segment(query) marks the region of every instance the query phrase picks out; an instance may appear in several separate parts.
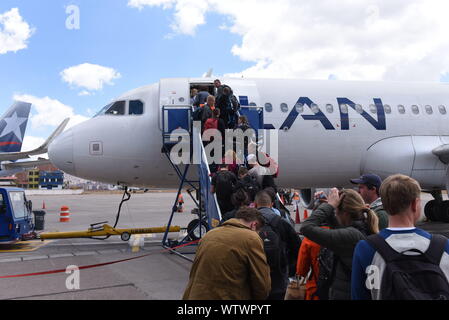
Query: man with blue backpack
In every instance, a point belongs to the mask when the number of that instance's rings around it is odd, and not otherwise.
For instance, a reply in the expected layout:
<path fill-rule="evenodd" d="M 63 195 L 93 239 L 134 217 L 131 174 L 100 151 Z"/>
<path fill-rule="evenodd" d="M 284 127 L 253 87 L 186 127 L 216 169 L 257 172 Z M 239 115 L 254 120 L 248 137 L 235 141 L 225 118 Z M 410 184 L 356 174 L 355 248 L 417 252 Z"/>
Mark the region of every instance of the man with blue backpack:
<path fill-rule="evenodd" d="M 449 244 L 448 239 L 440 235 L 432 235 L 414 226 L 421 216 L 421 189 L 418 181 L 403 175 L 395 175 L 386 179 L 381 186 L 380 191 L 384 207 L 389 217 L 389 227 L 383 230 L 378 234 L 370 236 L 365 240 L 360 241 L 355 249 L 352 268 L 351 294 L 353 300 L 449 300 Z"/>

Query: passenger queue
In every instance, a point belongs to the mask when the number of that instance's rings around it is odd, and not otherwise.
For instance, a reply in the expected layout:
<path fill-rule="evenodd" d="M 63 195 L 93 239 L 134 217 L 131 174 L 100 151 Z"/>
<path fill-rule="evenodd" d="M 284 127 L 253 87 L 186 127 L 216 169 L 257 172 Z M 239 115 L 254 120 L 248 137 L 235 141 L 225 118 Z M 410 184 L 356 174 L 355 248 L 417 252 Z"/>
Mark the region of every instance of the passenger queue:
<path fill-rule="evenodd" d="M 383 183 L 378 176 L 371 173 L 350 181 L 357 186 L 358 192 L 352 189 L 332 189 L 329 194 L 319 193 L 315 194 L 316 205 L 311 216 L 301 224 L 298 234 L 288 212 L 275 197 L 279 190 L 275 182 L 280 167 L 265 153 L 268 165 L 260 165 L 251 142 L 247 143 L 244 165 L 237 161 L 238 156 L 234 150 L 227 150 L 224 163 L 212 168 L 212 192 L 216 194 L 223 219 L 220 225 L 206 234 L 200 242 L 183 300 L 282 300 L 291 296 L 293 278 L 301 279 L 305 284 L 305 295 L 298 299 L 318 300 L 449 300 L 449 241 L 444 237 L 430 234 L 416 227 L 421 214 L 421 187 L 417 181 L 404 175 L 389 176 Z M 202 121 L 203 129 L 226 129 L 240 127 L 249 128 L 247 118 L 237 116 L 239 106 L 235 102 L 231 88 L 224 86 L 216 80 L 216 97 L 200 92 L 191 99 L 197 109 L 193 116 Z M 295 193 L 291 199 L 298 205 L 299 199 Z"/>

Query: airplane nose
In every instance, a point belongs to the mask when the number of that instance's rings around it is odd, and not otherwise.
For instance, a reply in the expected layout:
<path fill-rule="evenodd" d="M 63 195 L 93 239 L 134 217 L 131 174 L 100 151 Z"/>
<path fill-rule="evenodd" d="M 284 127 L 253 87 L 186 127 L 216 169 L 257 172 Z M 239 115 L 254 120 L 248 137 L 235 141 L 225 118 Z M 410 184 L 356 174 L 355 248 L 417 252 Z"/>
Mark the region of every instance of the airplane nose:
<path fill-rule="evenodd" d="M 49 158 L 52 163 L 61 170 L 69 174 L 76 175 L 73 156 L 73 132 L 71 128 L 63 133 L 50 144 L 48 152 Z"/>

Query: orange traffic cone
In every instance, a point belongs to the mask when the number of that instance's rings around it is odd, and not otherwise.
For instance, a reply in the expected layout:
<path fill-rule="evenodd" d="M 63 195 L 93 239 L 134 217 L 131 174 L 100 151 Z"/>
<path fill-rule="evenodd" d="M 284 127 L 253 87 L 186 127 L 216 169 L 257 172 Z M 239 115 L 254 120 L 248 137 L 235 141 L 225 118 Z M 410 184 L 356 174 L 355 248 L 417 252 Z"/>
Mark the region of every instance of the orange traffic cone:
<path fill-rule="evenodd" d="M 42 209 L 46 209 L 45 201 L 43 201 L 43 204 Z"/>
<path fill-rule="evenodd" d="M 300 224 L 301 223 L 299 211 L 299 207 L 296 207 L 296 219 L 295 223 L 298 224 Z"/>
<path fill-rule="evenodd" d="M 304 220 L 307 219 L 308 219 L 308 210 L 304 210 Z"/>
<path fill-rule="evenodd" d="M 178 200 L 178 211 L 179 213 L 183 213 L 184 212 L 183 207 L 184 202 L 182 194 L 180 194 Z"/>

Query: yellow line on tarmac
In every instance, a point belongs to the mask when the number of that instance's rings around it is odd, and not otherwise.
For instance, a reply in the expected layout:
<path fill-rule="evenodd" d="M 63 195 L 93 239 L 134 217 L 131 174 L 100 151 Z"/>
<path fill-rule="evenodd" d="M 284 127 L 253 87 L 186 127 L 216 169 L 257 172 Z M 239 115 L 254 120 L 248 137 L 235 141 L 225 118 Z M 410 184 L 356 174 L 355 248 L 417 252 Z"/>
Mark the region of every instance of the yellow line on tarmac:
<path fill-rule="evenodd" d="M 8 244 L 0 245 L 0 253 L 4 253 L 25 252 L 32 252 L 54 241 L 43 241 L 37 240 L 35 241 L 23 241 L 17 242 L 13 244 Z"/>

